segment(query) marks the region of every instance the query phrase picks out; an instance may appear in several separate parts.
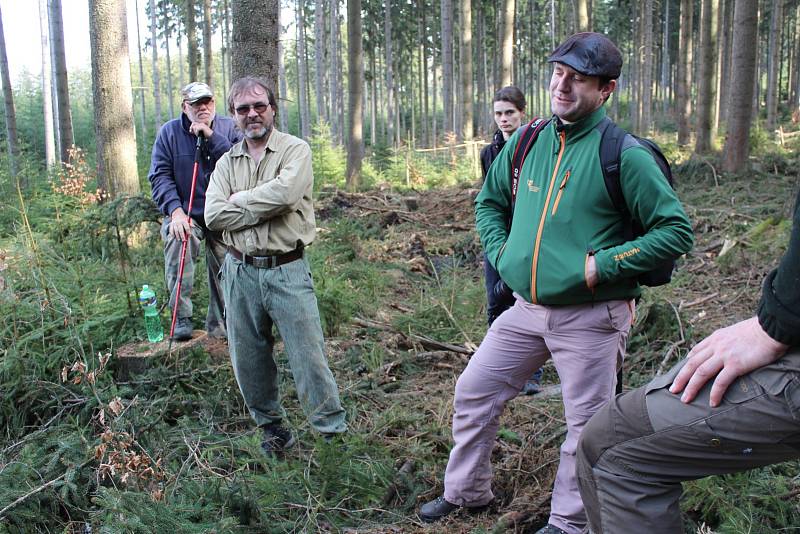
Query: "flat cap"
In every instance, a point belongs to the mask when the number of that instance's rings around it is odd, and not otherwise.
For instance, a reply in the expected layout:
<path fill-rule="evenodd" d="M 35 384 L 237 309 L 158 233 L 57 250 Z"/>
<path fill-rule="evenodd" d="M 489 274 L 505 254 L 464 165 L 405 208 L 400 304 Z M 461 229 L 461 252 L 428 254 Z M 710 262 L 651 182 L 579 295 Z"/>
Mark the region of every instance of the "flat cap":
<path fill-rule="evenodd" d="M 606 36 L 595 32 L 582 32 L 571 35 L 555 49 L 547 59 L 549 63 L 556 62 L 565 64 L 582 74 L 589 76 L 597 76 L 616 80 L 620 75 L 623 61 L 621 53 L 615 44 Z"/>
<path fill-rule="evenodd" d="M 213 98 L 213 93 L 211 89 L 207 84 L 200 82 L 191 82 L 182 89 L 181 93 L 183 101 L 185 101 L 191 104 L 196 102 L 204 98 Z"/>

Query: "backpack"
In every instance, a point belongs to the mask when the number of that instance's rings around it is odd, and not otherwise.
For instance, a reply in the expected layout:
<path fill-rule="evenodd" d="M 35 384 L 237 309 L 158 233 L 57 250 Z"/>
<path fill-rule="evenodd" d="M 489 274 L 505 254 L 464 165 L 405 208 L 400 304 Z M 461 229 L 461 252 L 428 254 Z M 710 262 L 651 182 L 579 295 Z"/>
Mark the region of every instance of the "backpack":
<path fill-rule="evenodd" d="M 638 144 L 650 152 L 666 180 L 674 190 L 674 182 L 669 162 L 655 142 L 626 132 L 607 117 L 599 124 L 601 135 L 599 155 L 605 185 L 613 205 L 623 215 L 623 239 L 629 241 L 646 233 L 640 222 L 634 219 L 627 208 L 621 187 L 620 180 L 621 153 L 627 136 L 631 136 Z M 550 119 L 536 118 L 521 129 L 519 140 L 512 157 L 511 192 L 512 215 L 519 182 L 519 176 L 525 159 L 540 132 L 550 123 Z M 653 270 L 638 275 L 637 280 L 640 285 L 655 287 L 669 283 L 675 266 L 675 258 L 660 262 Z"/>

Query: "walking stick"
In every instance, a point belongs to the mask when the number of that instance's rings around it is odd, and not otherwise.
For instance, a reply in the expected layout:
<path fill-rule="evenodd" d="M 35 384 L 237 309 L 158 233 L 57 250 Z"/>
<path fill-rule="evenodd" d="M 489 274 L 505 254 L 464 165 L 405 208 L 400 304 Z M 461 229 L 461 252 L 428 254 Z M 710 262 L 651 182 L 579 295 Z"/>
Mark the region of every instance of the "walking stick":
<path fill-rule="evenodd" d="M 186 252 L 190 236 L 187 235 L 182 244 L 180 259 L 178 276 L 175 294 L 175 301 L 172 314 L 172 318 L 169 337 L 170 337 L 169 343 L 171 348 L 172 339 L 176 323 L 178 309 L 183 275 L 184 273 Z M 190 196 L 187 210 L 188 214 L 190 228 L 192 223 L 191 219 L 191 215 L 199 166 L 200 150 L 204 138 L 202 133 L 198 133 L 192 175 Z"/>

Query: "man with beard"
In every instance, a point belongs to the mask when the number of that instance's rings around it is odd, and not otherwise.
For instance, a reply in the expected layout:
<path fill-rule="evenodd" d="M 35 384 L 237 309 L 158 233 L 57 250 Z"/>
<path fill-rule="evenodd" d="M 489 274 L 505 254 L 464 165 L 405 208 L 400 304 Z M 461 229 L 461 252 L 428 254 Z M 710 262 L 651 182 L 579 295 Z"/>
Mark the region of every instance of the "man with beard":
<path fill-rule="evenodd" d="M 153 199 L 165 216 L 161 231 L 164 247 L 166 283 L 171 295 L 169 305 L 173 309 L 183 240 L 189 239 L 188 252 L 186 256 L 177 317 L 173 338 L 180 341 L 192 338 L 192 303 L 190 297 L 193 289 L 194 273 L 201 240 L 205 240 L 209 290 L 209 302 L 205 328 L 212 337 L 226 337 L 223 315 L 224 304 L 217 276 L 225 251 L 220 235 L 207 229 L 203 216 L 206 190 L 217 160 L 235 143 L 242 139 L 231 118 L 216 116 L 214 96 L 209 86 L 200 82 L 191 82 L 182 89 L 182 112 L 180 117 L 168 122 L 160 129 L 152 150 L 151 167 L 147 178 L 151 181 Z M 191 214 L 187 214 L 191 190 L 194 159 L 198 136 L 205 139 L 200 148 L 199 168 Z"/>
<path fill-rule="evenodd" d="M 273 356 L 274 338 L 272 330 L 273 323 L 280 333 L 296 385 L 299 400 L 312 426 L 329 441 L 336 434 L 346 432 L 345 413 L 341 406 L 337 386 L 326 359 L 319 313 L 309 266 L 303 250 L 314 240 L 316 227 L 312 203 L 313 178 L 310 147 L 302 140 L 274 129 L 276 105 L 273 93 L 264 80 L 245 76 L 232 84 L 228 99 L 229 108 L 245 138 L 219 160 L 207 192 L 205 216 L 209 228 L 222 232 L 227 251 L 221 270 L 221 283 L 225 297 L 230 354 L 235 375 L 246 405 L 264 435 L 262 447 L 267 455 L 275 456 L 292 447 L 295 441 L 291 431 L 281 424 L 284 414 L 280 403 L 277 367 Z"/>

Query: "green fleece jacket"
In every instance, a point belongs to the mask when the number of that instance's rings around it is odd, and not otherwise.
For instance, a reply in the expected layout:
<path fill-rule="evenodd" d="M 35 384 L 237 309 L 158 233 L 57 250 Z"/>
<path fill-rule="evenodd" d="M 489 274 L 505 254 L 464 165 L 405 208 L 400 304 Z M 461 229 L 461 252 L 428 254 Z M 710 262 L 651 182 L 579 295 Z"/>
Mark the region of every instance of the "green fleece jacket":
<path fill-rule="evenodd" d="M 510 138 L 488 172 L 485 183 L 475 202 L 477 228 L 487 256 L 507 285 L 529 302 L 550 305 L 568 305 L 600 300 L 632 299 L 641 295 L 636 276 L 650 270 L 661 261 L 679 256 L 689 251 L 693 244 L 693 231 L 687 216 L 674 191 L 663 177 L 652 155 L 630 137 L 621 155 L 620 183 L 628 210 L 648 231 L 643 235 L 625 243 L 623 235 L 623 217 L 613 205 L 604 182 L 599 155 L 600 131 L 596 128 L 606 115 L 604 107 L 600 108 L 574 124 L 563 124 L 556 118 L 542 131 L 522 166 L 510 231 L 507 223 L 511 209 L 511 161 L 519 139 L 519 131 Z M 589 289 L 586 282 L 586 265 L 589 255 L 594 255 L 599 279 L 594 289 Z"/>

